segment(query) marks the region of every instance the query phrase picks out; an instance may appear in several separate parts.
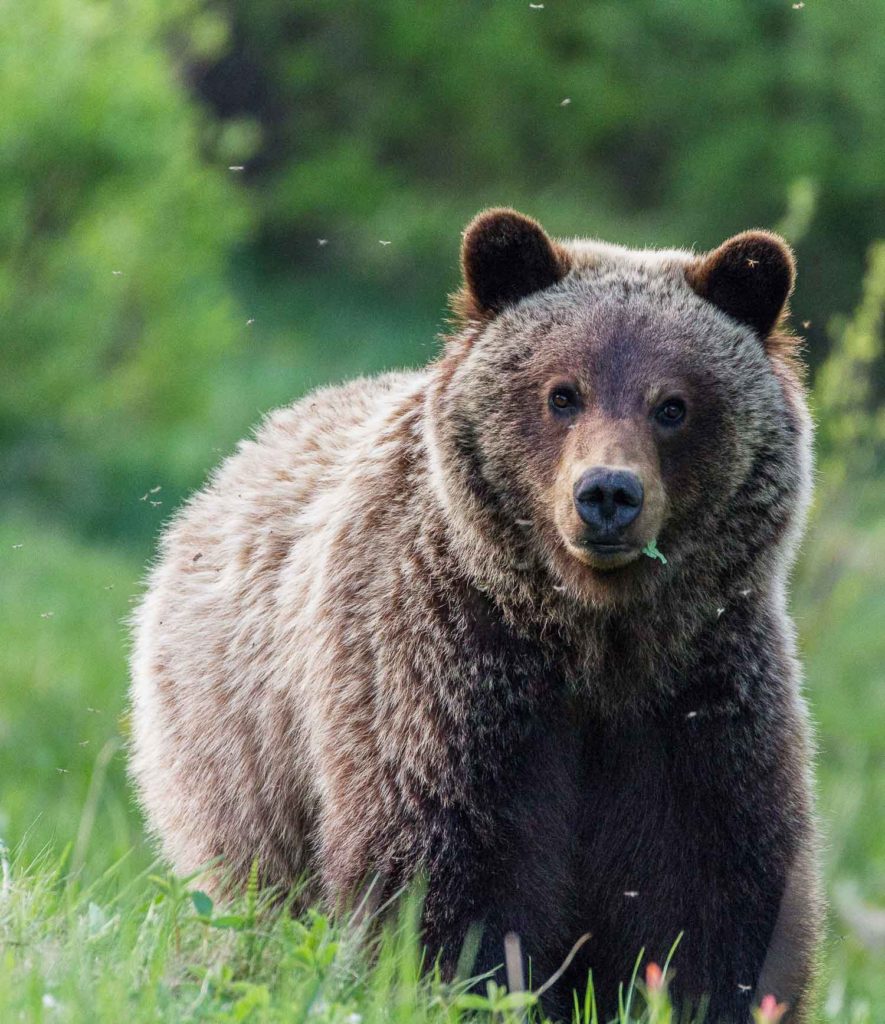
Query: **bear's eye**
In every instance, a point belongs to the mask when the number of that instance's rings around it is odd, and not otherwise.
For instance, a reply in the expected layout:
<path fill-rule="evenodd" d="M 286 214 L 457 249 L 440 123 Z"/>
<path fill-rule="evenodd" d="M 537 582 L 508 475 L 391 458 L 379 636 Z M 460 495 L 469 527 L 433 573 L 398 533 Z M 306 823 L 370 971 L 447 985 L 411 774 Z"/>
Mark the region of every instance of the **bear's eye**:
<path fill-rule="evenodd" d="M 579 406 L 579 398 L 576 392 L 573 388 L 563 385 L 558 385 L 551 390 L 549 395 L 548 402 L 551 409 L 555 414 L 562 415 L 568 415 L 578 410 Z"/>
<path fill-rule="evenodd" d="M 679 424 L 684 420 L 686 413 L 686 404 L 681 398 L 669 398 L 656 409 L 655 418 L 661 425 L 669 427 L 675 426 Z"/>

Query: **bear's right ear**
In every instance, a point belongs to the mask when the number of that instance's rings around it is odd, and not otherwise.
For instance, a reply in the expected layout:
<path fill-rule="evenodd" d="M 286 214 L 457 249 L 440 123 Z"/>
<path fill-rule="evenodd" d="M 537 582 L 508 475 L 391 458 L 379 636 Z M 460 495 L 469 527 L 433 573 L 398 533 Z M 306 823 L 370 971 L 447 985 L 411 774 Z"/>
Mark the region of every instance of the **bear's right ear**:
<path fill-rule="evenodd" d="M 537 222 L 511 209 L 497 208 L 482 212 L 470 223 L 464 233 L 461 256 L 464 285 L 453 301 L 455 311 L 464 319 L 483 319 L 496 314 L 506 307 L 533 293 L 551 286 L 561 280 L 568 272 L 569 262 L 566 252 L 552 241 Z"/>
<path fill-rule="evenodd" d="M 750 326 L 764 341 L 778 324 L 783 314 L 795 282 L 795 264 L 791 250 L 783 239 L 770 232 L 755 230 L 736 235 L 712 252 L 691 262 L 685 269 L 686 279 L 695 292 L 735 319 Z"/>

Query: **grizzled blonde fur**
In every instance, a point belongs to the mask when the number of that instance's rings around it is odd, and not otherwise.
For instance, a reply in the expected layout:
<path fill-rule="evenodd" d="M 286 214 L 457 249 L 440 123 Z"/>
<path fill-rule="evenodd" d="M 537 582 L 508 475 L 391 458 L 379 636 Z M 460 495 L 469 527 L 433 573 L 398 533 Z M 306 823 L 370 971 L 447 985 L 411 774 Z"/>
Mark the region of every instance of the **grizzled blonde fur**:
<path fill-rule="evenodd" d="M 337 905 L 374 872 L 395 887 L 422 869 L 432 877 L 425 916 L 428 939 L 450 948 L 480 905 L 499 836 L 508 832 L 501 816 L 513 764 L 552 706 L 608 736 L 671 712 L 698 730 L 771 702 L 750 749 L 733 740 L 735 764 L 748 755 L 759 759 L 760 800 L 779 803 L 794 835 L 783 851 L 760 825 L 759 851 L 771 844 L 772 877 L 791 876 L 788 960 L 798 972 L 796 1003 L 803 1004 L 818 918 L 808 773 L 809 743 L 785 601 L 786 578 L 809 496 L 810 426 L 787 332 L 775 323 L 760 345 L 751 332 L 705 298 L 705 259 L 686 251 L 642 252 L 578 240 L 551 243 L 552 258 L 530 269 L 541 289 L 491 310 L 477 280 L 454 301 L 462 322 L 431 366 L 319 390 L 268 417 L 166 528 L 144 601 L 136 614 L 132 673 L 133 736 L 131 770 L 150 826 L 175 870 L 188 873 L 217 858 L 239 879 L 257 856 L 264 881 L 286 887 L 307 876 L 306 897 Z M 741 404 L 743 424 L 722 423 L 722 453 L 689 459 L 711 475 L 709 502 L 694 477 L 667 497 L 667 516 L 691 515 L 693 528 L 674 532 L 666 569 L 644 558 L 610 579 L 569 558 L 545 509 L 558 484 L 541 484 L 540 442 L 514 439 L 510 421 L 533 416 L 531 407 L 491 402 L 503 368 L 521 365 L 547 344 L 581 345 L 588 331 L 602 337 L 612 319 L 656 345 L 649 323 L 658 316 L 676 351 L 684 338 L 706 337 L 730 401 Z M 537 970 L 553 970 L 574 938 L 572 879 L 553 892 L 558 868 L 531 882 L 557 941 L 536 951 Z M 537 845 L 572 826 L 552 795 L 536 809 Z M 718 677 L 696 692 L 698 650 L 705 666 L 735 662 L 737 683 Z M 515 926 L 530 935 L 535 920 L 527 909 Z M 695 755 L 712 767 L 722 752 Z"/>

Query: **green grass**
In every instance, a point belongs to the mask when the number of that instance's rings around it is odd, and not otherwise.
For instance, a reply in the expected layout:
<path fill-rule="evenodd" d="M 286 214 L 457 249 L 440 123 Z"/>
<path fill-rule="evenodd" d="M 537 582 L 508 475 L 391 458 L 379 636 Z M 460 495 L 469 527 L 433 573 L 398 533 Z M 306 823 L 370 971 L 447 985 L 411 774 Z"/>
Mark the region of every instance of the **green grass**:
<path fill-rule="evenodd" d="M 457 1021 L 475 1013 L 482 1019 L 519 1019 L 499 990 L 479 999 L 423 976 L 410 911 L 379 940 L 372 964 L 349 930 L 315 913 L 301 920 L 261 911 L 253 898 L 211 911 L 192 897 L 200 882 L 179 882 L 150 867 L 150 854 L 124 778 L 126 619 L 143 570 L 137 555 L 89 545 L 35 521 L 22 519 L 0 526 L 0 832 L 12 860 L 0 896 L 0 1021 L 130 1022 L 149 1021 Z M 795 583 L 795 605 L 812 711 L 818 725 L 820 806 L 826 832 L 826 875 L 833 906 L 822 991 L 823 1019 L 868 1024 L 883 1019 L 885 976 L 865 919 L 885 887 L 885 646 L 885 526 L 876 520 L 885 488 L 878 486 L 848 508 L 825 507 L 813 526 Z M 652 1018 L 639 991 L 632 1006 L 648 1020 L 666 1021 L 663 1003 Z"/>
<path fill-rule="evenodd" d="M 184 881 L 168 876 L 146 874 L 122 883 L 123 869 L 111 869 L 90 888 L 67 879 L 64 867 L 45 860 L 29 870 L 10 868 L 0 893 L 0 1021 L 130 1022 L 178 1021 L 346 1024 L 450 1024 L 470 1020 L 507 1021 L 540 1020 L 534 992 L 509 993 L 486 978 L 443 984 L 432 966 L 423 961 L 417 929 L 419 899 L 408 895 L 391 921 L 335 924 L 316 911 L 295 919 L 283 908 L 270 908 L 253 889 L 220 909 L 198 888 L 198 879 Z M 654 993 L 646 1004 L 641 977 L 624 986 L 622 1021 L 670 1024 L 666 993 Z M 578 1002 L 582 1021 L 596 1024 L 591 984 Z"/>
<path fill-rule="evenodd" d="M 813 523 L 794 588 L 794 609 L 806 673 L 806 689 L 818 732 L 818 776 L 819 802 L 825 838 L 825 860 L 828 894 L 832 904 L 831 927 L 826 950 L 825 1006 L 828 1020 L 849 1021 L 866 1006 L 877 1008 L 870 1019 L 885 1020 L 885 974 L 882 963 L 883 932 L 881 922 L 872 937 L 865 922 L 876 903 L 881 909 L 885 885 L 885 691 L 885 524 L 880 513 L 885 501 L 885 486 L 879 481 L 857 490 L 841 506 L 824 508 Z"/>
<path fill-rule="evenodd" d="M 125 707 L 127 642 L 125 622 L 131 599 L 138 591 L 142 568 L 132 556 L 88 546 L 57 532 L 57 528 L 20 520 L 0 526 L 0 818 L 0 836 L 31 855 L 79 840 L 78 860 L 85 861 L 87 874 L 98 874 L 130 849 L 142 867 L 147 857 L 137 817 L 133 813 L 124 780 L 120 717 Z M 97 768 L 110 756 L 109 767 L 97 793 L 96 820 L 89 836 L 82 829 L 90 784 Z"/>

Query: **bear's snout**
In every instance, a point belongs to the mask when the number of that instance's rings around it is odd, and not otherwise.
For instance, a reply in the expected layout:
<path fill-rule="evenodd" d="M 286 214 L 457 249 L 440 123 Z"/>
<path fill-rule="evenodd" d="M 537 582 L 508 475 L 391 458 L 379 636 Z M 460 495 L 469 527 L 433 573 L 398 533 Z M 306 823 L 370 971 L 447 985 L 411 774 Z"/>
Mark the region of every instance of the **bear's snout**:
<path fill-rule="evenodd" d="M 574 485 L 573 495 L 576 511 L 587 528 L 586 539 L 589 543 L 607 546 L 622 546 L 625 531 L 638 517 L 642 509 L 644 497 L 643 483 L 636 473 L 627 470 L 604 467 L 595 467 L 583 473 Z"/>

